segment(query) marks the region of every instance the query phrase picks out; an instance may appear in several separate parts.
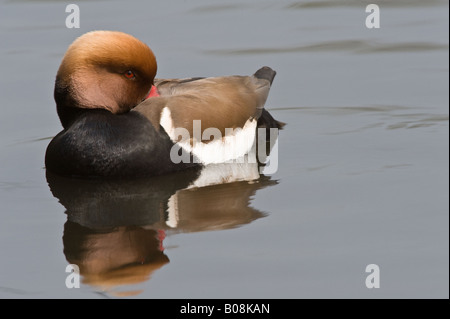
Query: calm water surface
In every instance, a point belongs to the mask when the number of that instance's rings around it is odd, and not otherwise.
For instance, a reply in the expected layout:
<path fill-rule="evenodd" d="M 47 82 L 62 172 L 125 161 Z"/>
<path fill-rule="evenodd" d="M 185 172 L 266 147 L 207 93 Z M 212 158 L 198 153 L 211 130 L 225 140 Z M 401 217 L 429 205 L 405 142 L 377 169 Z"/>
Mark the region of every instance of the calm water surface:
<path fill-rule="evenodd" d="M 448 1 L 377 1 L 381 9 L 381 29 L 365 28 L 365 5 L 374 1 L 250 1 L 219 2 L 202 0 L 149 3 L 145 1 L 80 1 L 81 29 L 66 29 L 65 4 L 55 1 L 0 1 L 0 106 L 0 298 L 95 298 L 132 296 L 146 298 L 449 298 L 449 234 L 448 7 Z M 232 74 L 250 74 L 265 64 L 278 71 L 266 106 L 276 118 L 289 124 L 278 136 L 278 171 L 252 182 L 241 181 L 198 188 L 188 187 L 196 177 L 188 174 L 122 183 L 82 182 L 45 174 L 44 151 L 51 138 L 61 130 L 52 95 L 55 74 L 67 46 L 80 34 L 95 29 L 121 30 L 132 34 L 150 45 L 158 58 L 160 77 L 208 76 Z M 66 289 L 67 264 L 79 264 L 83 274 L 81 289 Z M 377 264 L 380 268 L 380 289 L 366 289 L 366 265 Z"/>

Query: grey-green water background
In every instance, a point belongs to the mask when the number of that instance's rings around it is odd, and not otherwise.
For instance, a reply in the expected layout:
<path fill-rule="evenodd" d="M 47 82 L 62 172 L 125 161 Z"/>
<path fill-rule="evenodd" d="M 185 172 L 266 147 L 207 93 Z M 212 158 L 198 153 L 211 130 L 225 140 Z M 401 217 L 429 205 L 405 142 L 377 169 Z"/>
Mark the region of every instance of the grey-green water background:
<path fill-rule="evenodd" d="M 448 1 L 340 1 L 246 0 L 229 2 L 198 0 L 174 1 L 80 1 L 81 29 L 66 29 L 66 2 L 60 1 L 1 1 L 0 7 L 0 298 L 99 298 L 131 294 L 142 298 L 448 298 L 449 278 L 449 100 Z M 45 149 L 51 138 L 61 130 L 52 95 L 55 74 L 67 46 L 79 35 L 95 29 L 119 30 L 132 34 L 151 46 L 158 59 L 160 77 L 208 76 L 252 73 L 260 66 L 269 65 L 278 72 L 266 106 L 276 118 L 289 124 L 279 135 L 279 167 L 266 186 L 252 189 L 240 184 L 248 194 L 236 205 L 244 207 L 224 226 L 215 216 L 214 202 L 209 217 L 186 214 L 186 228 L 166 232 L 162 262 L 153 269 L 144 270 L 143 279 L 126 285 L 100 285 L 84 281 L 79 289 L 67 289 L 65 284 L 68 249 L 77 242 L 63 241 L 63 235 L 79 231 L 76 222 L 68 224 L 66 210 L 52 194 L 47 183 L 44 166 Z M 381 11 L 381 29 L 367 29 L 365 6 L 372 2 L 378 3 Z M 366 265 L 375 263 L 380 267 L 380 289 L 366 289 Z M 195 198 L 201 202 L 203 196 L 232 197 L 234 189 L 226 186 Z M 152 227 L 140 226 L 127 230 L 134 234 Z M 130 272 L 143 270 L 136 265 Z"/>

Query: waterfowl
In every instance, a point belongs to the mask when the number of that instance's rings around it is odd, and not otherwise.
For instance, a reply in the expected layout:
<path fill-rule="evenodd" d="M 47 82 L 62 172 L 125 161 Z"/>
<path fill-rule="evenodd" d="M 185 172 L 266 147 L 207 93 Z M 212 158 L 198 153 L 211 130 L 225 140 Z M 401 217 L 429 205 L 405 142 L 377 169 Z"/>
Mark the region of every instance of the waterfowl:
<path fill-rule="evenodd" d="M 148 46 L 131 35 L 114 31 L 93 31 L 80 36 L 69 47 L 63 58 L 56 76 L 54 95 L 58 113 L 63 129 L 48 145 L 45 158 L 46 169 L 59 175 L 89 177 L 126 177 L 159 175 L 226 161 L 246 154 L 254 139 L 257 127 L 280 128 L 283 124 L 274 119 L 263 107 L 276 71 L 264 66 L 251 76 L 233 76 L 179 79 L 155 79 L 157 68 L 156 58 Z M 173 159 L 173 154 L 185 154 L 182 161 Z M 197 124 L 201 124 L 200 132 Z"/>

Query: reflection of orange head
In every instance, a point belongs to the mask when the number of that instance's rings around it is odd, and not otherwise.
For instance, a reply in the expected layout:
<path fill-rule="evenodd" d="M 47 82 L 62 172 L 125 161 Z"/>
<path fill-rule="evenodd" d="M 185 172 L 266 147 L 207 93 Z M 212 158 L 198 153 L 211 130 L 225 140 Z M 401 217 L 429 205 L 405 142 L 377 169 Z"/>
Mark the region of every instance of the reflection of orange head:
<path fill-rule="evenodd" d="M 83 277 L 83 282 L 91 285 L 98 286 L 108 291 L 118 286 L 136 284 L 148 280 L 152 273 L 170 261 L 161 250 L 161 243 L 155 230 L 132 226 L 122 226 L 106 231 L 95 231 L 69 221 L 65 225 L 63 239 L 65 256 L 68 262 L 78 265 L 80 269 L 80 273 Z M 130 291 L 119 295 L 127 295 L 139 293 L 139 291 Z"/>

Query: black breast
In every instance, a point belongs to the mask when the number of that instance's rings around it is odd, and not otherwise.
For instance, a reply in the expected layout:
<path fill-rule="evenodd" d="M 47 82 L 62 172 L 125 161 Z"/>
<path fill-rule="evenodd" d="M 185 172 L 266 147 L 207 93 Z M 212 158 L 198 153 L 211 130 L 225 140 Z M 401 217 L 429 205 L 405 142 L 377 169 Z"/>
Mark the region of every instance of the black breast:
<path fill-rule="evenodd" d="M 47 148 L 45 162 L 47 170 L 57 174 L 69 176 L 98 177 L 131 177 L 159 175 L 186 169 L 197 166 L 191 158 L 190 163 L 173 163 L 170 158 L 170 152 L 174 145 L 162 127 L 158 132 L 146 118 L 135 111 L 120 115 L 115 115 L 105 110 L 97 109 L 95 110 L 87 110 L 78 116 L 68 127 L 53 138 Z"/>

